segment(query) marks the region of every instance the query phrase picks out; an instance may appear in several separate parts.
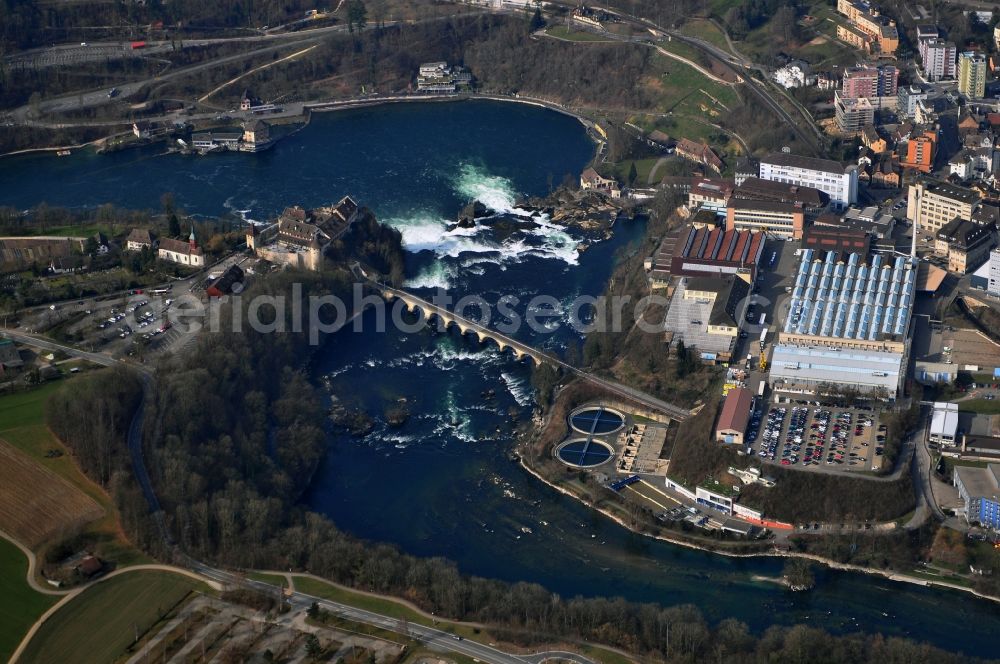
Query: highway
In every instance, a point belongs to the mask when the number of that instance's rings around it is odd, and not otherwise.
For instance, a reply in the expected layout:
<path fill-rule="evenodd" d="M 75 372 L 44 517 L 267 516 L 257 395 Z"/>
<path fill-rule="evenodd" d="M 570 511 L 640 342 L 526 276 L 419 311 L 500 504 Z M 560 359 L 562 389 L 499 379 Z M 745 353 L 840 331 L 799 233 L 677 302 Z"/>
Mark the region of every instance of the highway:
<path fill-rule="evenodd" d="M 117 84 L 119 94 L 113 98 L 108 96 L 110 86 L 88 91 L 79 91 L 43 100 L 35 106 L 28 104 L 6 112 L 7 121 L 19 124 L 45 126 L 72 126 L 47 124 L 39 121 L 38 115 L 71 111 L 99 106 L 125 99 L 147 86 L 186 76 L 229 63 L 236 62 L 282 49 L 317 44 L 331 35 L 347 33 L 347 25 L 335 25 L 289 33 L 269 34 L 246 37 L 185 40 L 186 46 L 200 46 L 235 42 L 262 43 L 267 45 L 247 51 L 176 69 L 142 80 Z M 384 26 L 389 27 L 403 23 L 411 24 L 450 20 L 458 16 L 482 14 L 482 11 L 473 11 L 410 21 L 386 21 Z M 97 46 L 105 49 L 110 45 L 103 43 Z M 90 48 L 86 47 L 61 47 L 73 49 Z M 113 124 L 127 124 L 124 120 Z M 100 122 L 84 124 L 109 124 Z M 154 52 L 160 45 L 154 44 Z"/>

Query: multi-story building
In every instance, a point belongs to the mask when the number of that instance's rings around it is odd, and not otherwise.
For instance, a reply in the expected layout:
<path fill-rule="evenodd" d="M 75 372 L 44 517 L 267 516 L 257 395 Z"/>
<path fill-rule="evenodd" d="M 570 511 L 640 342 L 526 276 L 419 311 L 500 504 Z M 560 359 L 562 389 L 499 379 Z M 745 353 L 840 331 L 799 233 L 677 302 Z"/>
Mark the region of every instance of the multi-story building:
<path fill-rule="evenodd" d="M 957 50 L 954 43 L 937 38 L 919 42 L 919 50 L 922 60 L 922 66 L 925 78 L 930 81 L 936 81 L 955 78 L 956 72 L 956 62 Z"/>
<path fill-rule="evenodd" d="M 715 212 L 719 216 L 725 215 L 728 202 L 733 193 L 733 184 L 726 180 L 703 178 L 698 178 L 691 185 L 688 195 L 688 207 L 692 210 L 698 208 Z"/>
<path fill-rule="evenodd" d="M 787 238 L 801 239 L 804 226 L 804 212 L 802 206 L 798 204 L 769 201 L 740 199 L 732 198 L 727 209 L 726 230 L 743 230 L 760 231 Z"/>
<path fill-rule="evenodd" d="M 982 265 L 987 259 L 996 242 L 996 229 L 993 224 L 981 225 L 969 220 L 956 218 L 942 227 L 935 237 L 935 254 L 948 260 L 948 271 L 964 274 Z"/>
<path fill-rule="evenodd" d="M 844 97 L 838 90 L 835 94 L 835 119 L 839 130 L 847 134 L 858 135 L 866 125 L 874 124 L 875 108 L 869 99 L 865 97 L 856 98 Z"/>
<path fill-rule="evenodd" d="M 968 98 L 980 99 L 985 96 L 985 91 L 987 68 L 986 56 L 982 53 L 968 51 L 962 53 L 958 58 L 958 91 Z"/>
<path fill-rule="evenodd" d="M 943 181 L 929 178 L 925 178 L 911 185 L 908 191 L 907 218 L 913 220 L 916 227 L 937 231 L 957 217 L 970 220 L 980 200 L 979 194 L 970 189 L 953 185 Z"/>
<path fill-rule="evenodd" d="M 887 65 L 873 66 L 869 65 L 850 68 L 844 73 L 841 90 L 843 97 L 854 98 L 864 97 L 869 98 L 897 96 L 899 71 L 895 66 Z"/>
<path fill-rule="evenodd" d="M 906 155 L 901 155 L 900 166 L 904 168 L 911 168 L 924 173 L 930 173 L 933 166 L 937 136 L 935 132 L 928 130 L 922 134 L 910 137 L 906 143 Z"/>
<path fill-rule="evenodd" d="M 878 10 L 868 2 L 861 0 L 838 0 L 837 8 L 839 13 L 847 17 L 851 24 L 838 26 L 838 38 L 875 54 L 891 55 L 896 51 L 899 45 L 899 36 L 895 22 L 879 14 Z M 862 36 L 861 43 L 857 43 L 858 35 Z M 854 33 L 849 35 L 845 33 Z"/>
<path fill-rule="evenodd" d="M 746 309 L 747 298 L 750 293 L 750 275 L 745 273 L 716 276 L 681 277 L 678 281 L 664 323 L 664 328 L 673 344 L 683 340 L 686 347 L 698 349 L 701 359 L 711 362 L 731 360 L 739 332 L 739 326 Z"/>
<path fill-rule="evenodd" d="M 978 524 L 989 529 L 1000 530 L 1000 464 L 991 463 L 985 468 L 962 466 L 955 466 L 953 477 L 954 483 L 965 505 L 961 510 L 969 524 Z"/>
<path fill-rule="evenodd" d="M 927 93 L 923 91 L 919 86 L 910 85 L 899 88 L 897 96 L 897 112 L 899 116 L 906 118 L 912 118 L 916 114 L 918 105 L 922 101 L 927 100 Z"/>
<path fill-rule="evenodd" d="M 989 261 L 988 284 L 987 291 L 994 295 L 1000 296 L 1000 249 L 995 249 L 990 252 Z"/>
<path fill-rule="evenodd" d="M 940 37 L 940 31 L 937 25 L 933 24 L 923 24 L 921 25 L 916 25 L 914 29 L 916 40 L 918 44 L 922 41 L 933 39 Z"/>
<path fill-rule="evenodd" d="M 736 160 L 735 167 L 734 178 L 736 186 L 742 185 L 744 181 L 750 178 L 759 178 L 760 168 L 759 160 L 753 157 L 744 157 Z"/>
<path fill-rule="evenodd" d="M 782 152 L 772 154 L 762 159 L 760 165 L 760 179 L 814 188 L 828 195 L 832 205 L 838 209 L 843 209 L 856 202 L 858 191 L 858 168 L 856 164 L 843 165 L 835 161 L 806 157 Z"/>

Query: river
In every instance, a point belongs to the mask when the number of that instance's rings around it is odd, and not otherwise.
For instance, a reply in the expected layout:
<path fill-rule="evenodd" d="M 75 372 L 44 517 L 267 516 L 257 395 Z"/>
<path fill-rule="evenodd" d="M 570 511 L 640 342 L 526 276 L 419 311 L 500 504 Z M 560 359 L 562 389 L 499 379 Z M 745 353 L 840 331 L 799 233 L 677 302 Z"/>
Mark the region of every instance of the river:
<path fill-rule="evenodd" d="M 759 631 L 771 624 L 805 623 L 837 633 L 861 631 L 907 636 L 952 650 L 992 656 L 1000 628 L 1000 609 L 960 592 L 927 589 L 860 574 L 821 570 L 815 591 L 795 594 L 753 577 L 779 575 L 784 562 L 776 559 L 732 559 L 641 538 L 535 481 L 508 458 L 515 421 L 530 414 L 529 368 L 495 349 L 458 336 L 428 331 L 408 334 L 392 330 L 381 334 L 341 332 L 325 347 L 316 371 L 322 383 L 377 418 L 376 430 L 364 437 L 332 436 L 328 456 L 307 499 L 347 531 L 372 540 L 390 542 L 413 554 L 450 557 L 465 572 L 507 580 L 536 582 L 564 595 L 619 596 L 638 601 L 696 604 L 712 621 L 735 616 Z M 26 208 L 43 201 L 53 205 L 96 206 L 109 201 L 124 207 L 158 207 L 161 193 L 173 191 L 178 205 L 193 214 L 216 215 L 230 212 L 255 221 L 271 218 L 288 204 L 320 205 L 349 194 L 402 231 L 408 254 L 409 287 L 427 292 L 440 286 L 457 295 L 478 294 L 492 301 L 503 295 L 550 295 L 563 304 L 579 294 L 600 294 L 617 256 L 643 235 L 642 221 L 617 223 L 614 238 L 603 242 L 544 224 L 497 239 L 490 231 L 447 231 L 446 224 L 474 197 L 498 211 L 511 211 L 520 194 L 540 195 L 587 164 L 594 146 L 573 118 L 530 106 L 489 102 L 396 105 L 317 115 L 309 127 L 260 155 L 160 156 L 157 148 L 101 156 L 82 153 L 63 158 L 33 155 L 0 160 L 0 204 Z M 550 331 L 521 330 L 518 336 L 544 347 L 559 349 L 578 337 L 563 324 Z M 404 400 L 411 416 L 402 427 L 388 427 L 382 412 Z M 582 255 L 575 249 L 582 240 L 592 244 Z M 372 330 L 370 312 L 363 327 Z"/>

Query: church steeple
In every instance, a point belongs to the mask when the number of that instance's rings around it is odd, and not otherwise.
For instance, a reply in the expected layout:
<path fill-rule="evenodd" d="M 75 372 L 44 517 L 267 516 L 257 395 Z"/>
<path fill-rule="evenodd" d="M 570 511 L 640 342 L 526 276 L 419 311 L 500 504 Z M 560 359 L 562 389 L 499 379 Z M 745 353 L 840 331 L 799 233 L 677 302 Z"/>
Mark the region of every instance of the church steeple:
<path fill-rule="evenodd" d="M 189 245 L 192 250 L 196 249 L 197 247 L 193 223 L 192 224 L 191 229 L 189 237 Z"/>

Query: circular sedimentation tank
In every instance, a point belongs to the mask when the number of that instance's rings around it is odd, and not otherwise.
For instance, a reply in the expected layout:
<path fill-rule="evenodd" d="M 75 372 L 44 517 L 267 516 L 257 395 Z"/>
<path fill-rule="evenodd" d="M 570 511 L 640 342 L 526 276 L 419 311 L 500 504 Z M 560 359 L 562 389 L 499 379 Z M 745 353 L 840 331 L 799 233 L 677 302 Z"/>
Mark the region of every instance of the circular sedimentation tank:
<path fill-rule="evenodd" d="M 588 468 L 600 465 L 611 459 L 615 451 L 607 444 L 601 441 L 582 439 L 574 439 L 561 444 L 556 452 L 559 459 L 564 463 L 571 466 L 581 468 Z"/>
<path fill-rule="evenodd" d="M 588 435 L 605 435 L 612 434 L 620 430 L 624 425 L 624 416 L 617 411 L 598 406 L 591 406 L 578 409 L 570 415 L 570 425 L 576 432 Z"/>

